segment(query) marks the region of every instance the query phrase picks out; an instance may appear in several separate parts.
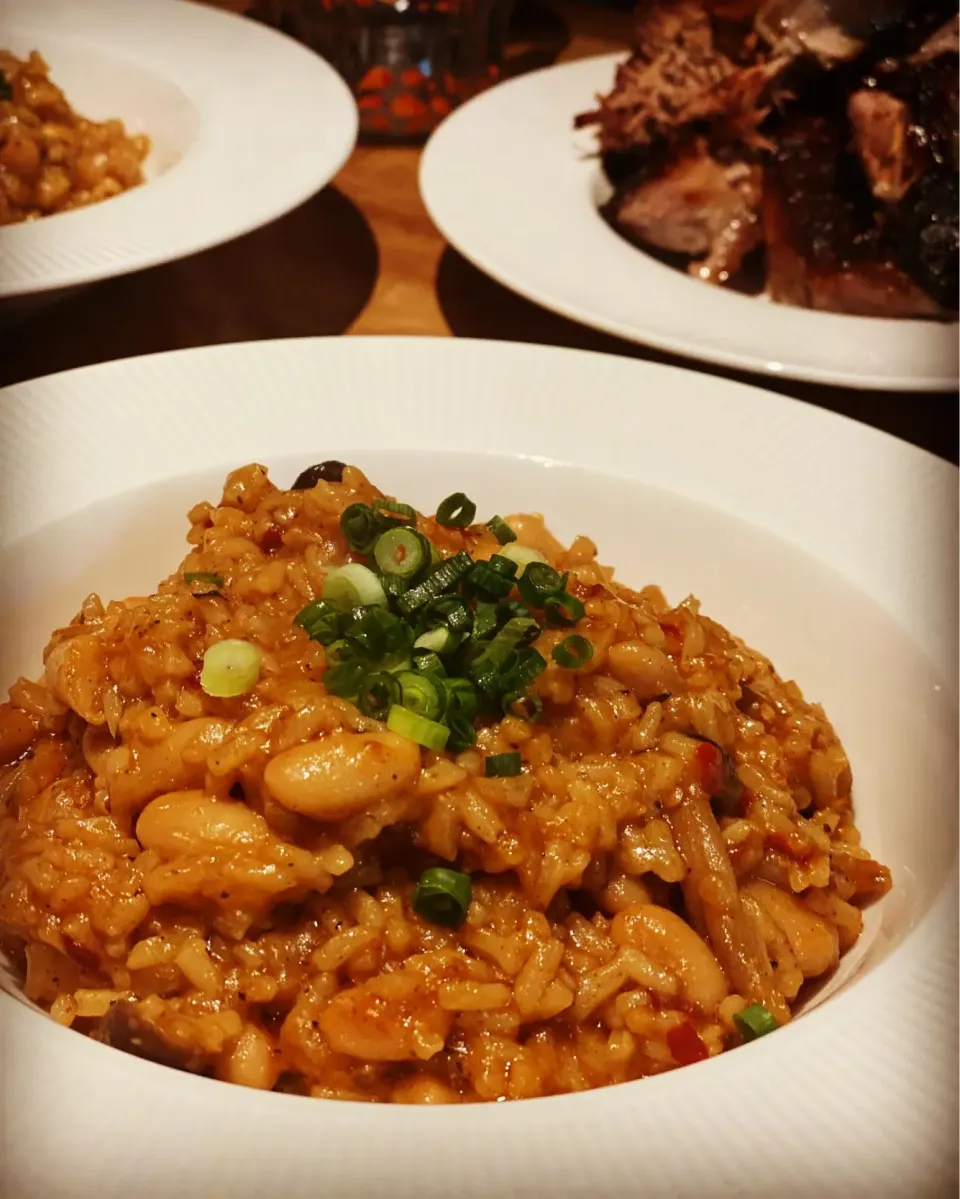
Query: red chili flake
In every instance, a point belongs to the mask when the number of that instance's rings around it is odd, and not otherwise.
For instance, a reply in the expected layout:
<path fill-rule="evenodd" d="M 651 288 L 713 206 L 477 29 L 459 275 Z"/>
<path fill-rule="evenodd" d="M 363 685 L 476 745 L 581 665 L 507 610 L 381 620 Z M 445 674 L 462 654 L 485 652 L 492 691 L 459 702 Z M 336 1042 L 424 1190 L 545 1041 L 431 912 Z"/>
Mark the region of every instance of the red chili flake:
<path fill-rule="evenodd" d="M 89 971 L 96 971 L 99 965 L 99 958 L 96 953 L 74 941 L 69 936 L 63 936 L 63 942 L 65 951 L 72 960 L 83 969 Z"/>
<path fill-rule="evenodd" d="M 724 783 L 723 760 L 721 752 L 716 746 L 707 742 L 701 742 L 695 752 L 695 756 L 700 782 L 710 797 L 717 796 L 722 792 Z"/>
<path fill-rule="evenodd" d="M 666 1040 L 671 1053 L 678 1065 L 685 1066 L 707 1059 L 709 1055 L 709 1051 L 691 1022 L 687 1021 L 667 1031 Z"/>
<path fill-rule="evenodd" d="M 385 68 L 379 66 L 370 68 L 363 77 L 360 82 L 357 90 L 361 92 L 374 91 L 381 91 L 391 86 L 394 81 L 392 73 Z"/>
<path fill-rule="evenodd" d="M 263 551 L 268 553 L 281 547 L 283 543 L 283 535 L 281 530 L 275 526 L 270 526 L 263 534 L 259 541 L 260 546 Z"/>

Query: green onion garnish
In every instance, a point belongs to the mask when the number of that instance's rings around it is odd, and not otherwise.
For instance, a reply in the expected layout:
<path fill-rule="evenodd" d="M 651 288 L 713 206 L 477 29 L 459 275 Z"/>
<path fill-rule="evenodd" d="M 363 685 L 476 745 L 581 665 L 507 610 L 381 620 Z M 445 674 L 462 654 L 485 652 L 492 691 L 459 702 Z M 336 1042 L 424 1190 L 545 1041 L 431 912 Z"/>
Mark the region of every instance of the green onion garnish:
<path fill-rule="evenodd" d="M 246 641 L 229 639 L 218 642 L 207 649 L 204 655 L 200 679 L 200 686 L 207 695 L 220 698 L 230 698 L 245 694 L 255 686 L 259 678 L 261 655 L 257 647 Z"/>
<path fill-rule="evenodd" d="M 493 636 L 496 632 L 500 623 L 501 606 L 494 602 L 478 601 L 475 608 L 473 618 L 473 625 L 471 634 L 473 641 L 483 641 Z"/>
<path fill-rule="evenodd" d="M 294 619 L 294 623 L 306 631 L 310 639 L 325 645 L 329 645 L 341 636 L 344 618 L 344 614 L 338 606 L 325 600 L 318 600 L 308 605 L 300 611 Z"/>
<path fill-rule="evenodd" d="M 516 543 L 506 544 L 501 555 L 515 562 L 521 570 L 532 562 L 546 562 L 544 555 L 535 549 Z"/>
<path fill-rule="evenodd" d="M 323 581 L 322 590 L 323 598 L 343 608 L 372 605 L 387 605 L 387 598 L 380 580 L 369 568 L 357 563 L 350 563 L 340 567 L 329 567 Z"/>
<path fill-rule="evenodd" d="M 388 729 L 417 743 L 431 750 L 441 750 L 446 746 L 451 730 L 445 725 L 429 719 L 398 705 L 394 705 L 389 712 L 387 720 Z"/>
<path fill-rule="evenodd" d="M 410 711 L 431 721 L 439 721 L 445 707 L 446 693 L 441 680 L 435 680 L 428 673 L 405 671 L 398 675 L 396 680 L 401 690 L 401 697 L 397 702 Z"/>
<path fill-rule="evenodd" d="M 512 575 L 508 576 L 489 562 L 477 561 L 464 578 L 464 585 L 472 591 L 493 599 L 505 599 L 512 592 L 514 585 Z M 500 562 L 506 562 L 516 573 L 516 565 L 501 557 Z"/>
<path fill-rule="evenodd" d="M 412 655 L 412 664 L 414 669 L 422 673 L 438 675 L 442 678 L 447 674 L 442 661 L 436 653 L 430 650 L 415 648 Z"/>
<path fill-rule="evenodd" d="M 527 565 L 519 579 L 517 586 L 521 596 L 529 606 L 543 609 L 547 600 L 563 591 L 564 585 L 562 576 L 546 562 L 532 562 Z"/>
<path fill-rule="evenodd" d="M 416 523 L 416 511 L 412 506 L 399 502 L 392 498 L 379 498 L 372 501 L 371 507 L 374 512 L 380 514 L 385 514 L 391 524 Z"/>
<path fill-rule="evenodd" d="M 531 723 L 537 719 L 542 711 L 543 706 L 542 699 L 534 692 L 514 692 L 504 696 L 501 702 L 503 711 L 506 716 L 512 716 Z"/>
<path fill-rule="evenodd" d="M 574 634 L 567 637 L 552 649 L 552 658 L 561 667 L 572 670 L 581 668 L 593 657 L 594 651 L 592 644 L 585 637 Z"/>
<path fill-rule="evenodd" d="M 417 638 L 414 643 L 414 648 L 431 651 L 435 654 L 442 654 L 449 653 L 456 649 L 460 641 L 459 636 L 451 631 L 449 627 L 439 626 L 429 630 Z"/>
<path fill-rule="evenodd" d="M 443 501 L 437 508 L 436 519 L 438 523 L 448 527 L 459 528 L 466 528 L 470 526 L 476 516 L 476 505 L 463 493 L 454 493 Z"/>
<path fill-rule="evenodd" d="M 468 554 L 463 550 L 452 557 L 444 560 L 423 582 L 412 588 L 398 600 L 398 609 L 406 616 L 418 611 L 447 591 L 452 590 L 473 564 Z"/>
<path fill-rule="evenodd" d="M 361 503 L 354 503 L 346 508 L 340 518 L 340 528 L 349 546 L 362 554 L 367 552 L 380 532 L 381 527 L 373 508 Z"/>
<path fill-rule="evenodd" d="M 519 776 L 522 771 L 522 760 L 519 752 L 506 752 L 485 757 L 485 776 L 489 778 L 514 777 Z"/>
<path fill-rule="evenodd" d="M 225 582 L 223 578 L 219 573 L 214 572 L 194 571 L 184 572 L 183 578 L 185 583 L 190 584 L 197 582 L 209 584 L 218 589 L 224 588 Z"/>
<path fill-rule="evenodd" d="M 358 693 L 357 705 L 362 713 L 370 718 L 382 721 L 386 719 L 393 704 L 399 702 L 401 693 L 400 684 L 395 676 L 387 672 L 377 672 L 364 677 Z"/>
<path fill-rule="evenodd" d="M 516 534 L 504 520 L 496 514 L 486 525 L 494 535 L 499 543 L 503 545 L 516 541 Z"/>
<path fill-rule="evenodd" d="M 322 680 L 328 692 L 333 695 L 351 700 L 356 698 L 367 673 L 367 669 L 364 663 L 356 658 L 348 658 L 329 667 L 325 672 Z"/>
<path fill-rule="evenodd" d="M 472 889 L 470 875 L 444 867 L 435 867 L 426 870 L 422 873 L 413 893 L 412 907 L 421 918 L 435 924 L 454 929 L 460 927 L 466 916 L 472 898 Z"/>
<path fill-rule="evenodd" d="M 745 1042 L 754 1040 L 776 1030 L 779 1026 L 775 1018 L 762 1004 L 753 1003 L 734 1015 L 733 1019 L 742 1035 Z"/>
<path fill-rule="evenodd" d="M 417 532 L 406 527 L 396 527 L 388 530 L 379 537 L 373 547 L 373 555 L 378 569 L 384 576 L 398 576 L 406 580 L 412 579 L 420 570 L 429 564 L 429 543 Z"/>
<path fill-rule="evenodd" d="M 544 605 L 544 609 L 548 624 L 565 627 L 573 627 L 585 616 L 585 608 L 582 602 L 577 597 L 565 592 L 547 598 Z"/>

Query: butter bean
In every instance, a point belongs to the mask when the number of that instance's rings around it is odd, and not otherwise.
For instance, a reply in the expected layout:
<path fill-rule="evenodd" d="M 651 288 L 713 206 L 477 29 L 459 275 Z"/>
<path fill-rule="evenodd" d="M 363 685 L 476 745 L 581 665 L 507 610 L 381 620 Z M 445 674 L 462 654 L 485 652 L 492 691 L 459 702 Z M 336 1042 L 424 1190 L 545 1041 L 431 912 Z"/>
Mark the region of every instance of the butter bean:
<path fill-rule="evenodd" d="M 187 791 L 163 795 L 151 801 L 140 815 L 136 828 L 137 838 L 143 846 L 168 857 L 191 851 L 197 852 L 214 847 L 249 845 L 265 841 L 271 834 L 264 818 L 241 803 L 213 799 L 201 791 Z"/>
<path fill-rule="evenodd" d="M 678 671 L 669 657 L 661 650 L 642 641 L 637 640 L 620 642 L 609 649 L 607 657 L 608 668 L 611 674 L 633 692 L 640 701 L 648 701 L 665 694 L 672 694 L 678 689 L 680 681 Z"/>
<path fill-rule="evenodd" d="M 373 807 L 412 787 L 419 777 L 421 766 L 420 749 L 415 743 L 392 732 L 362 734 L 340 732 L 279 753 L 266 767 L 263 779 L 271 795 L 283 806 L 302 815 L 318 820 L 337 820 Z"/>

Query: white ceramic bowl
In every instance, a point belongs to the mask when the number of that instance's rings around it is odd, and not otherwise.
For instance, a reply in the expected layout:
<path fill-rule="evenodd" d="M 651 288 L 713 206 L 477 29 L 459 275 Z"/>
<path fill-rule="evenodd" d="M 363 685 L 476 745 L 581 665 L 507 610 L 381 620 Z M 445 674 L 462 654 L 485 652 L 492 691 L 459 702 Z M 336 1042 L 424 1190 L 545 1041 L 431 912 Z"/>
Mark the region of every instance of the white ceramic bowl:
<path fill-rule="evenodd" d="M 849 387 L 917 391 L 955 390 L 958 377 L 958 329 L 957 324 L 845 316 L 779 305 L 700 282 L 636 249 L 611 228 L 597 209 L 612 193 L 598 162 L 594 130 L 573 130 L 573 117 L 594 107 L 598 96 L 611 88 L 621 53 L 573 62 L 521 76 L 477 96 L 444 120 L 429 142 L 421 163 L 420 188 L 430 215 L 449 242 L 480 269 L 527 299 L 582 323 L 635 342 L 748 371 Z"/>
<path fill-rule="evenodd" d="M 869 912 L 865 933 L 814 1006 L 773 1037 L 669 1075 L 577 1095 L 510 1104 L 434 1109 L 379 1107 L 257 1093 L 170 1071 L 93 1043 L 0 994 L 0 1023 L 7 1093 L 0 1189 L 9 1199 L 240 1196 L 518 1196 L 846 1197 L 931 1196 L 949 1193 L 955 1144 L 957 488 L 956 470 L 903 442 L 820 410 L 723 380 L 619 358 L 518 345 L 430 339 L 334 339 L 236 345 L 110 363 L 20 385 L 0 394 L 0 680 L 36 670 L 45 639 L 91 589 L 112 597 L 147 591 L 182 558 L 187 507 L 218 494 L 227 469 L 253 459 L 265 463 L 283 486 L 305 465 L 331 456 L 356 462 L 384 487 L 423 507 L 462 487 L 486 510 L 539 509 L 562 538 L 589 532 L 626 582 L 659 582 L 676 601 L 693 591 L 712 615 L 761 650 L 827 709 L 852 759 L 859 826 L 870 849 L 893 869 L 895 890 Z"/>
<path fill-rule="evenodd" d="M 130 131 L 148 133 L 153 146 L 145 167 L 146 184 L 103 203 L 0 229 L 0 299 L 29 296 L 76 287 L 185 256 L 239 236 L 278 217 L 305 201 L 334 176 L 354 146 L 358 118 L 351 93 L 331 66 L 301 45 L 261 24 L 213 8 L 177 0 L 0 0 L 0 45 L 22 56 L 37 48 L 74 110 L 95 120 L 121 117 Z"/>

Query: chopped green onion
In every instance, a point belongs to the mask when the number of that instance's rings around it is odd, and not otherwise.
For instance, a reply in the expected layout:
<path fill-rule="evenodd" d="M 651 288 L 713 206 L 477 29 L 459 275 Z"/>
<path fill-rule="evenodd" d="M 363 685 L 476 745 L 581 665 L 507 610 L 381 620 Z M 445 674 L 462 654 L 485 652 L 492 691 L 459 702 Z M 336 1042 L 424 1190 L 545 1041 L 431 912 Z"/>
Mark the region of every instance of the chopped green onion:
<path fill-rule="evenodd" d="M 552 649 L 552 659 L 561 667 L 573 670 L 581 668 L 593 657 L 594 651 L 593 645 L 584 637 L 574 634 L 567 637 Z"/>
<path fill-rule="evenodd" d="M 404 615 L 409 615 L 419 610 L 444 593 L 454 588 L 472 565 L 472 561 L 466 551 L 461 551 L 452 557 L 444 560 L 425 580 L 399 598 L 397 606 Z"/>
<path fill-rule="evenodd" d="M 382 721 L 386 719 L 393 704 L 400 701 L 401 689 L 398 680 L 389 672 L 376 672 L 364 678 L 358 694 L 357 705 L 362 713 L 370 718 Z"/>
<path fill-rule="evenodd" d="M 476 743 L 476 731 L 471 721 L 461 712 L 448 712 L 445 719 L 450 730 L 450 734 L 447 745 L 447 749 L 453 752 L 461 752 L 468 749 Z"/>
<path fill-rule="evenodd" d="M 378 538 L 373 547 L 373 555 L 377 566 L 383 575 L 393 575 L 409 580 L 429 563 L 429 544 L 426 539 L 413 530 L 403 526 L 389 529 Z"/>
<path fill-rule="evenodd" d="M 483 690 L 489 694 L 494 694 L 503 689 L 497 685 L 499 676 L 509 670 L 515 658 L 517 648 L 539 636 L 540 627 L 535 620 L 513 617 L 492 640 L 483 644 L 479 652 L 468 666 L 467 672 L 470 678 Z"/>
<path fill-rule="evenodd" d="M 393 665 L 410 657 L 412 633 L 408 625 L 398 616 L 381 607 L 371 607 L 358 609 L 343 630 L 343 636 L 347 643 L 370 661 L 384 667 Z"/>
<path fill-rule="evenodd" d="M 414 649 L 412 657 L 412 664 L 415 669 L 423 673 L 437 675 L 443 677 L 446 673 L 442 660 L 435 652 L 424 649 Z"/>
<path fill-rule="evenodd" d="M 516 534 L 505 521 L 500 516 L 496 515 L 486 524 L 489 530 L 493 533 L 499 543 L 503 545 L 516 541 Z"/>
<path fill-rule="evenodd" d="M 454 493 L 443 501 L 437 508 L 436 519 L 439 524 L 449 527 L 460 528 L 466 528 L 472 524 L 476 514 L 476 505 L 463 493 Z"/>
<path fill-rule="evenodd" d="M 431 721 L 439 720 L 442 715 L 445 704 L 446 693 L 440 680 L 435 681 L 429 674 L 407 671 L 398 675 L 396 680 L 401 690 L 401 697 L 397 702 L 410 711 Z"/>
<path fill-rule="evenodd" d="M 214 572 L 194 571 L 184 572 L 183 578 L 185 583 L 190 584 L 197 582 L 202 583 L 207 583 L 218 589 L 224 588 L 225 584 L 223 577 L 218 573 Z"/>
<path fill-rule="evenodd" d="M 543 672 L 547 664 L 544 658 L 535 648 L 523 648 L 518 651 L 516 660 L 510 668 L 502 674 L 499 683 L 501 692 L 514 693 L 521 692 Z"/>
<path fill-rule="evenodd" d="M 200 686 L 207 695 L 220 698 L 229 698 L 248 693 L 255 685 L 259 678 L 261 658 L 259 649 L 247 641 L 230 639 L 218 642 L 207 649 L 204 655 L 200 679 Z"/>
<path fill-rule="evenodd" d="M 495 599 L 504 599 L 512 592 L 514 584 L 512 578 L 506 576 L 487 562 L 478 560 L 467 574 L 463 581 L 466 588 Z M 516 567 L 512 564 L 514 571 Z"/>
<path fill-rule="evenodd" d="M 353 699 L 358 695 L 367 671 L 365 664 L 357 658 L 348 658 L 328 668 L 323 675 L 323 682 L 327 690 L 331 694 L 341 698 Z"/>
<path fill-rule="evenodd" d="M 504 714 L 529 722 L 535 721 L 542 711 L 543 705 L 541 698 L 534 692 L 514 692 L 504 696 L 501 702 Z"/>
<path fill-rule="evenodd" d="M 385 575 L 381 577 L 381 583 L 388 598 L 391 597 L 398 597 L 406 593 L 409 589 L 409 582 L 405 579 L 397 575 Z"/>
<path fill-rule="evenodd" d="M 380 514 L 386 514 L 387 520 L 392 524 L 416 523 L 416 512 L 413 507 L 390 498 L 379 498 L 373 500 L 371 507 L 374 512 Z"/>
<path fill-rule="evenodd" d="M 520 776 L 522 769 L 522 760 L 519 752 L 506 752 L 488 756 L 485 760 L 485 776 L 489 778 L 512 777 Z"/>
<path fill-rule="evenodd" d="M 460 640 L 459 636 L 451 631 L 449 627 L 439 626 L 425 632 L 414 641 L 414 648 L 429 650 L 436 654 L 442 654 L 451 652 L 457 648 Z"/>
<path fill-rule="evenodd" d="M 521 596 L 527 604 L 535 608 L 543 608 L 547 599 L 563 591 L 564 584 L 562 576 L 546 562 L 532 562 L 527 565 L 519 579 L 517 585 Z"/>
<path fill-rule="evenodd" d="M 340 608 L 326 600 L 319 600 L 308 605 L 300 611 L 294 619 L 294 623 L 306 631 L 310 639 L 327 646 L 341 636 L 344 616 Z"/>
<path fill-rule="evenodd" d="M 585 608 L 582 602 L 577 597 L 565 592 L 555 596 L 548 597 L 543 605 L 548 624 L 565 627 L 573 627 L 585 616 Z"/>
<path fill-rule="evenodd" d="M 733 1018 L 745 1041 L 751 1041 L 778 1029 L 779 1025 L 775 1018 L 762 1004 L 754 1003 L 749 1005 L 739 1012 L 734 1014 Z"/>
<path fill-rule="evenodd" d="M 448 714 L 452 712 L 458 712 L 471 721 L 478 713 L 478 697 L 476 689 L 468 679 L 460 677 L 442 679 L 447 699 L 446 705 Z"/>
<path fill-rule="evenodd" d="M 502 555 L 515 562 L 521 570 L 532 562 L 546 562 L 545 556 L 535 549 L 516 543 L 509 543 L 503 548 Z"/>
<path fill-rule="evenodd" d="M 394 705 L 390 710 L 387 720 L 388 729 L 431 750 L 440 750 L 444 748 L 450 735 L 450 729 L 444 725 L 419 715 L 402 706 Z"/>
<path fill-rule="evenodd" d="M 444 867 L 435 867 L 426 870 L 422 873 L 413 893 L 412 907 L 421 918 L 435 924 L 450 928 L 458 928 L 463 923 L 471 902 L 472 888 L 470 875 Z"/>
<path fill-rule="evenodd" d="M 481 641 L 493 636 L 498 629 L 500 606 L 494 602 L 478 601 L 475 608 L 471 635 L 474 641 Z"/>
<path fill-rule="evenodd" d="M 421 614 L 419 622 L 422 627 L 427 628 L 440 626 L 445 627 L 455 634 L 464 634 L 470 630 L 472 622 L 470 611 L 464 599 L 456 595 L 444 595 L 426 605 Z"/>
<path fill-rule="evenodd" d="M 362 553 L 367 552 L 380 532 L 380 524 L 372 508 L 362 503 L 353 503 L 346 508 L 340 518 L 340 527 L 344 537 L 352 549 Z"/>
<path fill-rule="evenodd" d="M 387 598 L 380 580 L 369 568 L 357 563 L 349 563 L 341 567 L 329 567 L 323 580 L 322 591 L 323 598 L 343 608 L 378 605 L 384 607 L 387 603 Z"/>

